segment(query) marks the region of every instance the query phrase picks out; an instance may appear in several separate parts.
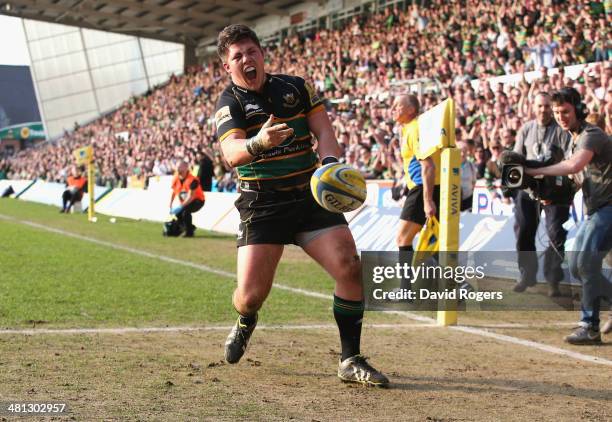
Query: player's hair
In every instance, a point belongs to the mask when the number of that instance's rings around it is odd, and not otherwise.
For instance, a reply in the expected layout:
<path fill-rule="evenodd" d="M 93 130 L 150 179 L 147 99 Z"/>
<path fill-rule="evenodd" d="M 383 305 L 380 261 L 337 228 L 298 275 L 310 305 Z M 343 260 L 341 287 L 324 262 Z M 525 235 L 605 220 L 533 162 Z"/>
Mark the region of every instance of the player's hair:
<path fill-rule="evenodd" d="M 261 50 L 261 44 L 255 32 L 247 26 L 242 24 L 232 24 L 227 26 L 219 33 L 217 43 L 217 52 L 221 60 L 225 62 L 226 56 L 231 45 L 242 40 L 247 39 L 253 41 Z"/>
<path fill-rule="evenodd" d="M 586 106 L 582 101 L 580 94 L 576 89 L 569 87 L 565 87 L 553 93 L 552 98 L 552 103 L 558 105 L 565 103 L 569 103 L 574 107 L 577 119 L 582 120 L 586 118 L 588 114 L 588 110 Z"/>

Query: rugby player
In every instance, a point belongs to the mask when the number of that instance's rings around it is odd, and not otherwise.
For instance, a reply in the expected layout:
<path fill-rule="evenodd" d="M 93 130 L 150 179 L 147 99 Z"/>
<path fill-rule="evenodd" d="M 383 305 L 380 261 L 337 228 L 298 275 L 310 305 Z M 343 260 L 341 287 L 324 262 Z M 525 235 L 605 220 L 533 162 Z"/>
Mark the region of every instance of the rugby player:
<path fill-rule="evenodd" d="M 218 36 L 218 53 L 232 81 L 218 99 L 215 116 L 217 134 L 224 155 L 229 164 L 237 169 L 241 193 L 235 204 L 241 217 L 238 234 L 237 285 L 233 295 L 233 304 L 239 316 L 225 343 L 225 358 L 228 363 L 237 363 L 243 355 L 257 322 L 258 312 L 272 288 L 274 274 L 286 244 L 297 244 L 335 279 L 333 313 L 339 329 L 341 348 L 338 376 L 344 381 L 385 387 L 389 382 L 387 377 L 370 365 L 360 353 L 360 341 L 364 306 L 361 282 L 361 265 L 354 241 L 344 216 L 326 211 L 315 202 L 309 190 L 310 179 L 321 158 L 322 163 L 337 162 L 339 147 L 321 99 L 310 84 L 300 77 L 266 73 L 264 67 L 264 53 L 256 34 L 245 25 L 229 25 Z M 317 138 L 317 155 L 312 149 L 313 139 L 311 133 Z"/>

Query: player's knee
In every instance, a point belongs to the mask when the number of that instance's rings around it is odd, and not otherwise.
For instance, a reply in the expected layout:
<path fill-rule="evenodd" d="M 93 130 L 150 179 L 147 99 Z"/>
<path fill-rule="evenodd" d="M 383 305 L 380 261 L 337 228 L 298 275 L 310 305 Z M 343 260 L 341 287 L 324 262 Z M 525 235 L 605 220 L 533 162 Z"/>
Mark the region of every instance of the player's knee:
<path fill-rule="evenodd" d="M 352 282 L 359 283 L 361 279 L 361 262 L 359 257 L 356 253 L 354 254 L 347 254 L 342 258 L 338 277 L 339 281 L 346 282 Z"/>
<path fill-rule="evenodd" d="M 237 310 L 242 314 L 253 314 L 259 310 L 265 298 L 256 292 L 252 292 L 236 290 L 234 297 L 234 305 Z"/>

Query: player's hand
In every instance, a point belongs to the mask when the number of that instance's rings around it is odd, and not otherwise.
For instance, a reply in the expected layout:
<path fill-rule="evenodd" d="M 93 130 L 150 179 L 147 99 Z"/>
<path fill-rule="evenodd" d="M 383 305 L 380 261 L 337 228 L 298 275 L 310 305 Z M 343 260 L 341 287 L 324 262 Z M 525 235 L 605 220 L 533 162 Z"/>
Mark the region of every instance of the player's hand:
<path fill-rule="evenodd" d="M 259 134 L 257 135 L 261 141 L 265 150 L 278 146 L 287 139 L 294 134 L 294 130 L 284 123 L 274 125 L 274 116 L 271 114 L 260 130 Z"/>
<path fill-rule="evenodd" d="M 436 214 L 436 206 L 434 201 L 432 200 L 425 200 L 424 203 L 424 211 L 427 218 L 434 217 Z"/>
<path fill-rule="evenodd" d="M 552 204 L 552 201 L 550 200 L 542 200 L 540 201 L 542 205 L 547 206 Z"/>

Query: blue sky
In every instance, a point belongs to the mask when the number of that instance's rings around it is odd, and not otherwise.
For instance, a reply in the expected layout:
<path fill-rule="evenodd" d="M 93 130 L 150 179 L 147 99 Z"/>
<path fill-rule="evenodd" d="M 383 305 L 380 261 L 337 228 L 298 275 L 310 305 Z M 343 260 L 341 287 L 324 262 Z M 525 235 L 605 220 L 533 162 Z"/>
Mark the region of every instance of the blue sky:
<path fill-rule="evenodd" d="M 0 44 L 0 65 L 29 65 L 30 61 L 26 43 L 25 36 L 21 19 L 17 18 L 0 15 L 0 40 L 4 40 Z"/>

